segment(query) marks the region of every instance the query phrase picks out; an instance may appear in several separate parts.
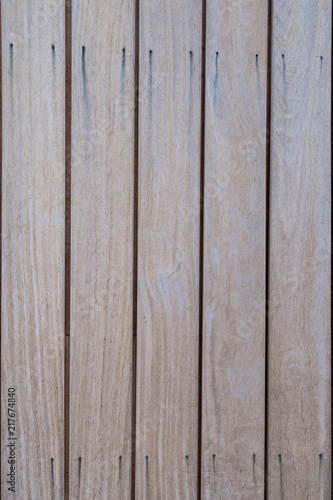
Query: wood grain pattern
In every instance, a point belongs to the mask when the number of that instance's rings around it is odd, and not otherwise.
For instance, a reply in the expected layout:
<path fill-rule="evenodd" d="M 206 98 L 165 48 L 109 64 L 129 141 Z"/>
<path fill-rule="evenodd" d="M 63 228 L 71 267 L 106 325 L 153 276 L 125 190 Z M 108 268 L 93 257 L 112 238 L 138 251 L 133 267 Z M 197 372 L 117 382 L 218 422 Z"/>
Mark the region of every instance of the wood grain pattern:
<path fill-rule="evenodd" d="M 63 355 L 64 333 L 64 176 L 65 170 L 64 93 L 64 2 L 48 0 L 3 1 L 2 6 L 3 129 L 2 240 L 2 339 L 2 471 L 2 498 L 33 499 L 61 499 L 63 490 Z M 8 490 L 9 457 L 7 418 L 7 390 L 13 387 L 16 393 L 16 483 L 15 494 Z"/>
<path fill-rule="evenodd" d="M 332 497 L 331 416 L 331 144 L 332 1 L 328 0 L 114 0 L 1 0 L 2 134 L 1 346 L 1 498 L 23 500 L 159 499 L 252 500 L 325 500 Z M 267 34 L 272 20 L 271 145 L 266 149 L 267 81 Z M 200 220 L 201 118 L 205 118 L 204 219 Z M 16 388 L 15 435 L 8 439 L 8 388 Z M 12 437 L 16 447 L 16 493 L 8 491 L 9 456 Z M 71 166 L 71 190 L 65 191 L 65 159 Z M 71 127 L 65 107 L 65 88 L 72 98 Z M 205 31 L 205 83 L 202 79 L 202 27 Z M 70 365 L 70 384 L 65 387 L 64 356 Z M 65 228 L 66 207 L 71 214 L 71 230 Z M 267 180 L 267 152 L 271 151 L 270 176 Z M 65 19 L 72 24 L 65 40 Z M 265 375 L 265 346 L 269 357 Z M 63 418 L 70 418 L 70 434 Z M 201 359 L 199 333 L 203 339 Z M 269 21 L 268 6 L 274 7 Z"/>
<path fill-rule="evenodd" d="M 131 442 L 132 265 L 133 239 L 134 77 L 134 0 L 111 2 L 104 0 L 97 2 L 85 1 L 73 2 L 72 139 L 72 204 L 71 273 L 71 404 L 70 426 L 71 456 L 70 490 L 71 498 L 89 499 L 100 498 L 129 499 L 130 493 Z"/>
<path fill-rule="evenodd" d="M 206 68 L 204 242 L 203 348 L 202 496 L 206 499 L 258 499 L 263 497 L 264 443 L 265 345 L 265 260 L 266 138 L 267 2 L 244 0 L 239 2 L 214 0 L 207 3 Z"/>
<path fill-rule="evenodd" d="M 268 497 L 272 499 L 288 498 L 327 499 L 331 497 L 330 482 L 331 453 L 330 444 L 330 314 L 331 176 L 330 138 L 331 134 L 331 1 L 297 0 L 292 3 L 284 1 L 274 3 L 273 14 L 272 96 L 271 217 L 270 260 L 269 377 L 269 442 Z"/>
<path fill-rule="evenodd" d="M 200 116 L 201 30 L 201 1 L 194 0 L 190 2 L 173 0 L 153 1 L 141 0 L 140 5 L 140 89 L 139 112 L 139 216 L 138 239 L 138 371 L 137 398 L 137 454 L 136 497 L 142 499 L 179 499 L 196 498 L 197 440 L 198 299 L 199 243 Z"/>

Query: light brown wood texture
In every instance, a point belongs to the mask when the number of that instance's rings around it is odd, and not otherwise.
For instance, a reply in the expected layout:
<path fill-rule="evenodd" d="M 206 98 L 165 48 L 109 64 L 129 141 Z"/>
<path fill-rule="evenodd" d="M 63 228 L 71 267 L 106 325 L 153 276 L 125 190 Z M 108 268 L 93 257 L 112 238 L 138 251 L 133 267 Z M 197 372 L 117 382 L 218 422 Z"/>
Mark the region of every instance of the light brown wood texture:
<path fill-rule="evenodd" d="M 98 0 L 1 0 L 2 125 L 1 346 L 1 499 L 30 500 L 261 500 L 327 500 L 332 497 L 331 366 L 331 164 L 332 1 L 326 0 Z M 8 491 L 9 444 L 15 440 L 16 493 Z M 8 388 L 15 388 L 15 433 L 8 435 Z M 203 208 L 200 198 L 204 184 Z"/>
<path fill-rule="evenodd" d="M 70 490 L 71 498 L 89 499 L 96 498 L 130 499 L 131 441 L 132 303 L 134 117 L 134 0 L 110 2 L 106 0 L 95 2 L 84 1 L 73 2 L 72 73 L 72 153 L 71 274 L 71 337 Z"/>
<path fill-rule="evenodd" d="M 269 350 L 268 493 L 269 499 L 331 499 L 330 480 L 331 455 L 330 384 L 330 297 L 331 216 L 330 185 L 331 157 L 330 153 L 331 121 L 331 1 L 297 0 L 291 3 L 282 1 L 273 3 L 272 88 L 272 112 L 270 265 L 269 286 L 270 293 Z"/>
<path fill-rule="evenodd" d="M 201 1 L 188 2 L 172 0 L 154 1 L 142 0 L 140 4 L 140 74 L 139 125 L 139 193 L 138 260 L 138 343 L 136 496 L 141 499 L 180 499 L 195 498 L 197 477 L 197 426 L 199 267 L 199 211 L 200 153 Z"/>
<path fill-rule="evenodd" d="M 216 0 L 207 2 L 205 150 L 204 247 L 203 344 L 202 475 L 202 498 L 207 499 L 258 499 L 263 497 L 265 402 L 265 221 L 266 199 L 266 95 L 267 73 L 267 1 L 222 2 Z"/>
<path fill-rule="evenodd" d="M 2 499 L 61 499 L 63 486 L 63 413 L 64 277 L 64 175 L 65 171 L 64 96 L 65 59 L 64 54 L 64 2 L 48 0 L 2 0 L 2 94 L 3 98 L 2 219 L 2 336 L 1 340 L 2 354 L 1 380 L 2 430 L 1 452 L 2 458 Z M 16 442 L 16 484 L 15 493 L 8 490 L 9 454 L 7 398 L 8 388 L 15 388 L 16 398 Z"/>

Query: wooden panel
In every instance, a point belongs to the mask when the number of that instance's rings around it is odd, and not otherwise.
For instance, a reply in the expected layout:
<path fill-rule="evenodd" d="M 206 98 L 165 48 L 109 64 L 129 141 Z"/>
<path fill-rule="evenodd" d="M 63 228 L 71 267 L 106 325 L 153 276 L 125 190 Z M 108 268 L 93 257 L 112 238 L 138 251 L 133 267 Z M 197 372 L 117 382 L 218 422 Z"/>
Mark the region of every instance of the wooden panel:
<path fill-rule="evenodd" d="M 95 2 L 85 0 L 73 3 L 72 112 L 72 220 L 71 257 L 71 408 L 70 421 L 71 457 L 70 490 L 71 498 L 89 499 L 94 498 L 129 498 L 131 454 L 131 391 L 132 303 L 133 205 L 134 111 L 134 0 L 110 2 L 106 0 Z"/>
<path fill-rule="evenodd" d="M 140 5 L 140 89 L 139 112 L 139 216 L 138 239 L 138 372 L 137 395 L 137 459 L 136 488 L 137 498 L 183 499 L 196 497 L 197 440 L 198 291 L 199 249 L 200 104 L 201 43 L 201 1 L 167 0 L 141 0 Z"/>
<path fill-rule="evenodd" d="M 63 490 L 63 355 L 64 333 L 64 177 L 65 170 L 64 129 L 64 12 L 64 2 L 48 0 L 2 0 L 3 129 L 2 240 L 2 372 L 2 471 L 2 498 L 33 499 L 61 499 Z M 15 388 L 15 435 L 8 435 L 8 388 Z M 14 441 L 15 494 L 8 490 L 12 485 L 7 482 L 10 470 L 8 445 Z"/>
<path fill-rule="evenodd" d="M 266 147 L 267 19 L 267 2 L 260 0 L 253 1 L 225 2 L 215 0 L 207 2 L 206 73 L 206 108 L 204 235 L 203 359 L 202 495 L 206 499 L 256 499 L 263 498 L 265 369 L 265 245 Z"/>
<path fill-rule="evenodd" d="M 272 499 L 289 498 L 330 499 L 330 469 L 331 465 L 330 438 L 330 251 L 331 240 L 330 165 L 331 58 L 331 3 L 327 0 L 297 0 L 293 2 L 280 1 L 273 4 L 272 119 L 270 275 L 269 362 L 269 446 L 268 497 Z"/>

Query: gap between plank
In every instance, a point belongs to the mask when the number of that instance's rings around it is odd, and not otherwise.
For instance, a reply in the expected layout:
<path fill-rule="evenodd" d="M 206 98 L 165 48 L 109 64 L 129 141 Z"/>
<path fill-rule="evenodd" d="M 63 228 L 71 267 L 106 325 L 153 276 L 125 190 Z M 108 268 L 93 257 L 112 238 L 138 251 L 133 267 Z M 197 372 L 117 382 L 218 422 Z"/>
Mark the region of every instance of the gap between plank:
<path fill-rule="evenodd" d="M 132 424 L 131 451 L 131 500 L 135 500 L 136 490 L 136 433 L 137 411 L 136 398 L 137 400 L 137 326 L 138 274 L 138 175 L 139 153 L 139 28 L 140 4 L 139 0 L 135 0 L 135 56 L 134 79 L 135 90 L 134 95 L 135 104 L 134 119 L 134 159 L 133 182 L 133 294 L 132 319 L 133 325 L 132 348 Z"/>
<path fill-rule="evenodd" d="M 202 0 L 202 58 L 201 62 L 202 66 L 201 73 L 201 127 L 200 150 L 200 218 L 199 257 L 199 321 L 198 344 L 198 408 L 197 463 L 197 500 L 201 500 L 202 454 L 202 415 L 203 371 L 203 304 L 204 282 L 204 223 L 205 169 L 205 98 L 206 76 L 206 0 Z"/>
<path fill-rule="evenodd" d="M 69 500 L 70 467 L 70 290 L 71 268 L 71 82 L 72 46 L 71 34 L 72 28 L 72 0 L 66 0 L 65 7 L 65 46 L 66 62 L 65 77 L 66 81 L 65 90 L 65 314 L 64 312 L 65 320 L 64 371 L 64 500 Z"/>
<path fill-rule="evenodd" d="M 331 215 L 331 483 L 332 485 L 333 471 L 333 438 L 332 440 L 333 432 L 333 421 L 332 417 L 333 411 L 333 399 L 332 376 L 332 366 L 333 353 L 332 330 L 332 256 L 333 242 L 332 233 L 333 229 L 332 220 L 332 212 Z M 332 144 L 332 138 L 333 116 L 332 96 L 333 76 L 333 61 L 332 57 L 333 51 L 333 10 L 332 8 L 331 17 L 331 78 L 331 213 L 332 211 L 332 190 L 333 184 L 332 173 L 332 155 L 333 151 Z"/>
<path fill-rule="evenodd" d="M 270 235 L 270 192 L 271 156 L 271 97 L 272 57 L 272 8 L 273 0 L 268 0 L 267 38 L 267 79 L 266 108 L 266 247 L 265 270 L 265 427 L 264 450 L 264 499 L 268 500 L 267 484 L 268 466 L 268 452 L 269 430 L 268 426 L 269 420 L 269 271 L 270 249 L 269 245 Z"/>
<path fill-rule="evenodd" d="M 1 11 L 1 0 L 0 1 L 0 232 L 1 236 L 0 249 L 0 263 L 1 268 L 0 277 L 0 288 L 1 292 L 0 305 L 0 318 L 2 317 L 2 42 L 2 34 Z M 2 381 L 1 379 L 2 367 L 1 361 L 2 357 L 1 346 L 2 348 L 2 332 L 1 327 L 2 323 L 1 319 L 0 320 L 0 401 L 2 401 L 2 395 L 1 391 Z M 0 471 L 2 470 L 2 451 L 1 449 L 0 458 Z M 0 422 L 2 422 L 2 406 L 0 403 Z M 2 473 L 0 473 L 0 492 L 2 491 L 1 484 Z M 2 438 L 2 432 L 1 435 Z"/>

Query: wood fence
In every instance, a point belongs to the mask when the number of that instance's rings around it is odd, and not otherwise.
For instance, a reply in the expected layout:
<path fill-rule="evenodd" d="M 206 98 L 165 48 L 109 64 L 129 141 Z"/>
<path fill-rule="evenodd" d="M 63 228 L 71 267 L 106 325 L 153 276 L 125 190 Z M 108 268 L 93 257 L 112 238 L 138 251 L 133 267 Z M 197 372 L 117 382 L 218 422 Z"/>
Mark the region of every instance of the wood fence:
<path fill-rule="evenodd" d="M 2 199 L 1 280 L 1 498 L 25 500 L 96 499 L 329 500 L 331 496 L 331 68 L 332 2 L 325 0 L 1 0 Z"/>

